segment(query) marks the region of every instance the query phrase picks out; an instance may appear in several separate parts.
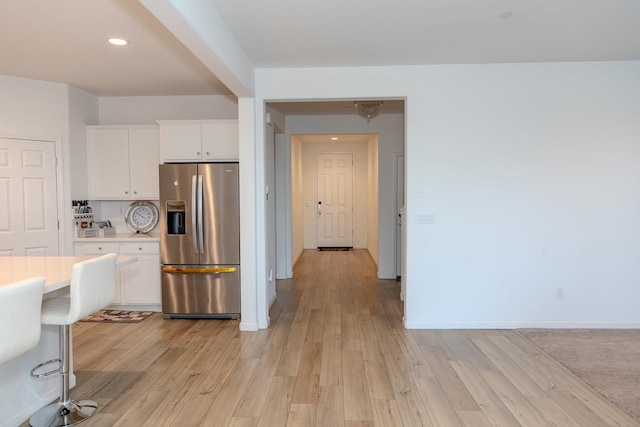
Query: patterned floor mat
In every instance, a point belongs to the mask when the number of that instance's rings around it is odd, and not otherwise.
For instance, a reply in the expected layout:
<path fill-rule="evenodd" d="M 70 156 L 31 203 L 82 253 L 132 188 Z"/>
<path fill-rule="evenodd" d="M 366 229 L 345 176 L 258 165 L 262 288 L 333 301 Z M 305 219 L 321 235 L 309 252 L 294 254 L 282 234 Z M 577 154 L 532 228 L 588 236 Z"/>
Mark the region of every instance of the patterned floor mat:
<path fill-rule="evenodd" d="M 155 312 L 151 311 L 135 311 L 113 310 L 101 310 L 92 314 L 81 320 L 84 322 L 96 322 L 119 323 L 136 323 L 145 319 Z"/>

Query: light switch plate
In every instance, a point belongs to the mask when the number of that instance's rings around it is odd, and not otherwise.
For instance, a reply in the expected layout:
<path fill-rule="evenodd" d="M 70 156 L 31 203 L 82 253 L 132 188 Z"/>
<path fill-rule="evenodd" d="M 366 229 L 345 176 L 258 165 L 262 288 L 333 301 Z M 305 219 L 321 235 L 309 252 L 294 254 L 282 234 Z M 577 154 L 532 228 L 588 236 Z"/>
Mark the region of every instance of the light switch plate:
<path fill-rule="evenodd" d="M 435 224 L 435 215 L 431 214 L 416 214 L 416 224 Z"/>

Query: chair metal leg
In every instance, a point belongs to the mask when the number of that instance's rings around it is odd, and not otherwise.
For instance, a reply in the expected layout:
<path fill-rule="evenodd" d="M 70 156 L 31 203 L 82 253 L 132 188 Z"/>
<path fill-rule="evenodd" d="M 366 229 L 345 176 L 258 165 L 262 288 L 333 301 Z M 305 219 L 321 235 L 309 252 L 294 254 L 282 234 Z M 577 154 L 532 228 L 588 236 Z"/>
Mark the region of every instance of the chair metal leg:
<path fill-rule="evenodd" d="M 61 375 L 60 386 L 60 400 L 41 409 L 34 413 L 29 420 L 30 426 L 35 427 L 59 427 L 68 426 L 80 423 L 93 415 L 97 411 L 97 406 L 96 402 L 89 400 L 74 401 L 69 398 L 69 379 L 71 347 L 71 325 L 59 325 L 60 344 L 60 354 L 61 366 L 60 371 Z"/>

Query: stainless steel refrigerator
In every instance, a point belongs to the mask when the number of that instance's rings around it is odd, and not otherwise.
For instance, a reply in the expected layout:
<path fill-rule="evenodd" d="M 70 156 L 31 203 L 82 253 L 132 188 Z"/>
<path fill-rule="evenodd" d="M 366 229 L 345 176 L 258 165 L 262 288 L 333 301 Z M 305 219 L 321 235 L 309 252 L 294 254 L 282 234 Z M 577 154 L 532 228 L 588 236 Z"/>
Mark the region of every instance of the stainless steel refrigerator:
<path fill-rule="evenodd" d="M 238 163 L 192 163 L 188 164 L 164 164 L 159 166 L 160 186 L 160 229 L 162 276 L 162 309 L 164 318 L 182 318 L 186 317 L 205 318 L 228 317 L 238 319 L 240 314 L 240 244 Z"/>

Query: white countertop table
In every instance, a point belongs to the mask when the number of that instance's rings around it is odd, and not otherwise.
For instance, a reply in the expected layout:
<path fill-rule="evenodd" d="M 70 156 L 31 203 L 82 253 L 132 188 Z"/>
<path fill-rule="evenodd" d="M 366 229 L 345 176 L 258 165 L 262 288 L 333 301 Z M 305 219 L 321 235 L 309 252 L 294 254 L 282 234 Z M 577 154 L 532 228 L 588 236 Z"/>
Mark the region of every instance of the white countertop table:
<path fill-rule="evenodd" d="M 0 427 L 11 427 L 19 425 L 38 409 L 58 398 L 60 377 L 56 375 L 43 379 L 37 380 L 30 377 L 30 370 L 40 362 L 58 357 L 59 336 L 57 326 L 43 325 L 40 341 L 34 349 L 5 363 L 0 366 L 0 413 L 7 415 L 0 419 Z M 32 277 L 46 277 L 43 299 L 50 298 L 68 292 L 73 265 L 77 262 L 92 258 L 92 256 L 48 256 L 42 257 L 0 256 L 0 287 L 18 281 Z M 138 261 L 136 256 L 118 256 L 115 268 L 120 268 Z M 75 377 L 72 371 L 70 381 L 72 386 L 75 385 Z"/>
<path fill-rule="evenodd" d="M 5 257 L 0 257 L 0 287 L 8 284 L 33 277 L 45 277 L 45 294 L 67 287 L 69 285 L 73 266 L 75 263 L 92 258 L 89 256 L 80 257 L 70 256 L 40 256 L 36 257 L 18 256 L 9 256 Z M 116 263 L 116 269 L 133 263 L 137 261 L 137 257 L 127 256 L 118 256 Z"/>

